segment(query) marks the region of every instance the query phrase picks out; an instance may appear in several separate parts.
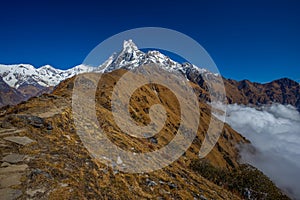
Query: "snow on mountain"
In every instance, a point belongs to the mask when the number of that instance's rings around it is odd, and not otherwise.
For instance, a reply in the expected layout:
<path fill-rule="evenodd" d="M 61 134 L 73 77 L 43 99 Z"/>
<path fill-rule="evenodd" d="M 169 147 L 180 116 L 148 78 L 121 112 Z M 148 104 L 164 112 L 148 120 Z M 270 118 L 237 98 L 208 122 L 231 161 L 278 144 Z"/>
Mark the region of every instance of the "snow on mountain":
<path fill-rule="evenodd" d="M 110 72 L 121 68 L 130 70 L 145 64 L 155 63 L 158 64 L 166 70 L 172 72 L 176 71 L 184 74 L 187 78 L 187 74 L 194 72 L 200 75 L 215 77 L 213 76 L 219 76 L 218 74 L 214 74 L 203 68 L 200 68 L 192 64 L 188 63 L 179 63 L 173 60 L 169 57 L 163 54 L 158 51 L 149 51 L 145 53 L 138 49 L 138 47 L 134 44 L 132 40 L 125 40 L 123 44 L 123 49 L 119 53 L 115 53 L 105 62 L 98 68 L 94 71 L 105 72 Z"/>
<path fill-rule="evenodd" d="M 12 87 L 17 88 L 23 85 L 30 84 L 35 85 L 39 85 L 44 87 L 55 86 L 60 82 L 77 74 L 82 73 L 94 71 L 103 73 L 112 71 L 118 69 L 122 68 L 127 69 L 132 69 L 144 64 L 157 63 L 165 69 L 169 71 L 178 71 L 186 75 L 188 72 L 195 71 L 199 74 L 212 74 L 205 69 L 201 69 L 191 64 L 187 63 L 180 64 L 174 61 L 167 56 L 163 54 L 158 51 L 149 51 L 145 53 L 139 50 L 132 40 L 127 40 L 129 41 L 124 41 L 122 50 L 118 53 L 115 53 L 106 60 L 102 65 L 98 67 L 94 67 L 83 65 L 79 65 L 67 70 L 62 70 L 54 68 L 50 65 L 46 65 L 39 68 L 36 68 L 31 65 L 27 64 L 9 65 L 0 65 L 0 75 L 6 83 Z"/>
<path fill-rule="evenodd" d="M 14 88 L 17 88 L 25 84 L 39 85 L 44 87 L 55 86 L 60 82 L 65 79 L 73 76 L 80 73 L 93 71 L 92 70 L 95 68 L 83 65 L 79 65 L 67 70 L 56 69 L 49 65 L 46 65 L 36 69 L 36 68 L 31 65 L 27 64 L 19 64 L 17 65 L 0 65 L 0 75 L 7 84 Z"/>
<path fill-rule="evenodd" d="M 207 73 L 213 74 L 204 69 L 198 67 L 189 63 L 183 63 L 181 64 L 173 60 L 167 56 L 155 50 L 145 53 L 139 50 L 137 46 L 133 42 L 132 40 L 128 40 L 123 42 L 123 48 L 121 52 L 117 54 L 115 53 L 102 65 L 96 71 L 106 72 L 110 72 L 117 69 L 124 68 L 129 70 L 145 64 L 155 63 L 158 64 L 168 71 L 178 71 L 184 74 L 186 74 L 188 70 L 193 70 L 199 72 L 200 74 Z"/>

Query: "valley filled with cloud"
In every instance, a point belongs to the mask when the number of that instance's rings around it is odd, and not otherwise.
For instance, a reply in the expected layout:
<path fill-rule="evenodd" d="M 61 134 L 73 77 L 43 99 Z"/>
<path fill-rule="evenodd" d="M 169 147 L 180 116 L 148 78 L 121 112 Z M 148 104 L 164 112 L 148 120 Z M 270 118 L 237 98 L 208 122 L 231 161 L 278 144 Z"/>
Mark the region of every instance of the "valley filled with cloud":
<path fill-rule="evenodd" d="M 242 105 L 232 104 L 227 106 L 226 122 L 232 126 L 235 130 L 239 132 L 251 141 L 251 145 L 244 145 L 240 147 L 242 161 L 250 164 L 258 168 L 268 176 L 281 188 L 290 195 L 296 197 L 300 197 L 300 184 L 299 186 L 300 175 L 300 115 L 296 108 L 290 105 L 274 104 L 270 106 L 264 106 L 257 108 Z"/>

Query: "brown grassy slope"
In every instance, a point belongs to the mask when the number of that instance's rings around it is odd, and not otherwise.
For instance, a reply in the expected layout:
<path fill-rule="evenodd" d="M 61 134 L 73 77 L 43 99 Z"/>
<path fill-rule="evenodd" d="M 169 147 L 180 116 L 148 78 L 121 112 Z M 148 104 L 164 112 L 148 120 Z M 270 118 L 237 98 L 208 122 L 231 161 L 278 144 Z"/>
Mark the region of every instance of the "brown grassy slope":
<path fill-rule="evenodd" d="M 198 198 L 202 195 L 208 198 L 219 199 L 240 199 L 237 196 L 212 183 L 189 168 L 191 161 L 198 159 L 198 153 L 210 120 L 210 107 L 203 103 L 199 104 L 201 112 L 201 123 L 199 127 L 197 136 L 188 151 L 175 162 L 166 168 L 154 172 L 141 174 L 128 174 L 115 171 L 92 158 L 82 144 L 76 132 L 72 118 L 71 99 L 74 78 L 65 81 L 55 88 L 53 94 L 32 98 L 27 102 L 2 110 L 0 118 L 2 128 L 9 128 L 26 129 L 21 135 L 25 135 L 38 142 L 25 147 L 14 146 L 0 150 L 4 152 L 12 151 L 30 155 L 32 159 L 28 161 L 29 169 L 25 178 L 23 176 L 23 183 L 20 187 L 24 192 L 22 199 L 29 197 L 26 191 L 40 188 L 44 188 L 44 192 L 37 193 L 31 198 L 36 199 L 155 199 L 189 199 Z M 165 106 L 169 116 L 165 126 L 157 136 L 157 144 L 153 143 L 146 139 L 137 139 L 120 132 L 112 117 L 109 100 L 113 86 L 125 71 L 119 70 L 103 76 L 98 88 L 96 109 L 99 116 L 99 122 L 104 129 L 109 131 L 109 136 L 114 143 L 124 149 L 130 150 L 133 146 L 136 152 L 147 152 L 160 148 L 173 138 L 180 120 L 178 116 L 178 103 L 170 91 L 162 86 L 156 85 L 159 97 L 153 91 L 152 86 L 148 85 L 137 90 L 131 100 L 131 109 L 133 118 L 140 124 L 147 124 L 149 120 L 147 110 L 153 103 L 160 103 Z M 238 166 L 237 160 L 238 154 L 235 144 L 247 142 L 243 137 L 226 125 L 216 146 L 207 158 L 213 165 L 225 168 L 229 170 Z M 37 126 L 29 120 L 30 116 L 37 116 L 43 120 L 42 126 Z M 199 94 L 201 90 L 197 85 L 192 85 Z M 141 97 L 144 101 L 138 101 Z"/>
<path fill-rule="evenodd" d="M 180 123 L 180 117 L 179 104 L 174 94 L 168 89 L 159 85 L 148 85 L 135 91 L 134 95 L 131 98 L 131 106 L 130 111 L 133 117 L 139 125 L 147 125 L 150 121 L 148 114 L 149 108 L 154 104 L 162 104 L 166 109 L 169 117 L 167 119 L 165 126 L 159 134 L 157 134 L 158 144 L 149 144 L 153 149 L 157 149 L 168 143 L 174 136 Z M 123 70 L 118 70 L 111 73 L 104 75 L 99 83 L 98 90 L 96 94 L 96 100 L 99 106 L 97 109 L 100 125 L 109 124 L 108 131 L 116 133 L 112 139 L 120 138 L 124 142 L 128 141 L 128 144 L 124 143 L 124 148 L 131 149 L 131 143 L 141 147 L 141 142 L 150 142 L 144 140 L 131 137 L 126 134 L 122 133 L 115 123 L 112 116 L 110 104 L 111 94 L 114 86 L 118 81 L 118 79 L 127 71 Z M 238 153 L 235 147 L 235 144 L 247 142 L 245 138 L 225 124 L 225 126 L 219 141 L 213 151 L 207 157 L 212 163 L 222 167 L 230 168 L 237 165 L 237 159 Z M 198 152 L 209 124 L 211 116 L 210 113 L 210 108 L 205 102 L 200 102 L 199 106 L 201 113 L 200 124 L 196 140 L 198 141 L 197 145 L 192 145 L 192 149 Z M 66 98 L 70 98 L 70 90 L 72 87 L 72 78 L 59 85 L 52 94 L 61 95 Z M 199 95 L 204 92 L 198 85 L 191 83 L 195 91 L 195 93 Z M 157 96 L 154 91 L 154 89 L 159 92 Z M 141 149 L 139 150 L 142 152 L 145 150 Z"/>

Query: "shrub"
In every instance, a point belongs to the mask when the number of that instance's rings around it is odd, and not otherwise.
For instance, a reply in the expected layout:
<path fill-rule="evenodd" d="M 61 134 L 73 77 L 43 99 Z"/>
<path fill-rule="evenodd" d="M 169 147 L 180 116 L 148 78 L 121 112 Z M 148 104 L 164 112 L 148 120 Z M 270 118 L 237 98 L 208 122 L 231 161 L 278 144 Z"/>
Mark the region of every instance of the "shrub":
<path fill-rule="evenodd" d="M 269 178 L 253 166 L 245 164 L 241 164 L 238 168 L 231 170 L 215 167 L 206 160 L 200 160 L 198 159 L 191 162 L 190 168 L 205 178 L 222 187 L 234 193 L 238 193 L 242 197 L 246 199 L 281 199 L 290 199 L 280 191 Z"/>

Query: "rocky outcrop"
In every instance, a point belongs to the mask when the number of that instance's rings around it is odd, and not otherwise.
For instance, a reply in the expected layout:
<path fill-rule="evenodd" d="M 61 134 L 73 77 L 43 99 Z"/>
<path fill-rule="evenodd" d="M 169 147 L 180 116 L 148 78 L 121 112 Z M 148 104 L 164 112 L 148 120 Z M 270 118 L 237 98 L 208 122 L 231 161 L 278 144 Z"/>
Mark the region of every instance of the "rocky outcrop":
<path fill-rule="evenodd" d="M 286 104 L 290 104 L 300 109 L 300 85 L 299 83 L 287 78 L 276 80 L 269 83 L 262 84 L 258 83 L 254 83 L 247 80 L 239 81 L 228 79 L 224 79 L 224 83 L 225 85 L 227 98 L 229 103 L 248 104 L 258 105 L 265 104 L 275 103 Z"/>
<path fill-rule="evenodd" d="M 24 100 L 25 99 L 21 92 L 11 87 L 6 83 L 5 83 L 1 77 L 0 78 L 0 107 L 7 105 L 14 105 Z"/>

